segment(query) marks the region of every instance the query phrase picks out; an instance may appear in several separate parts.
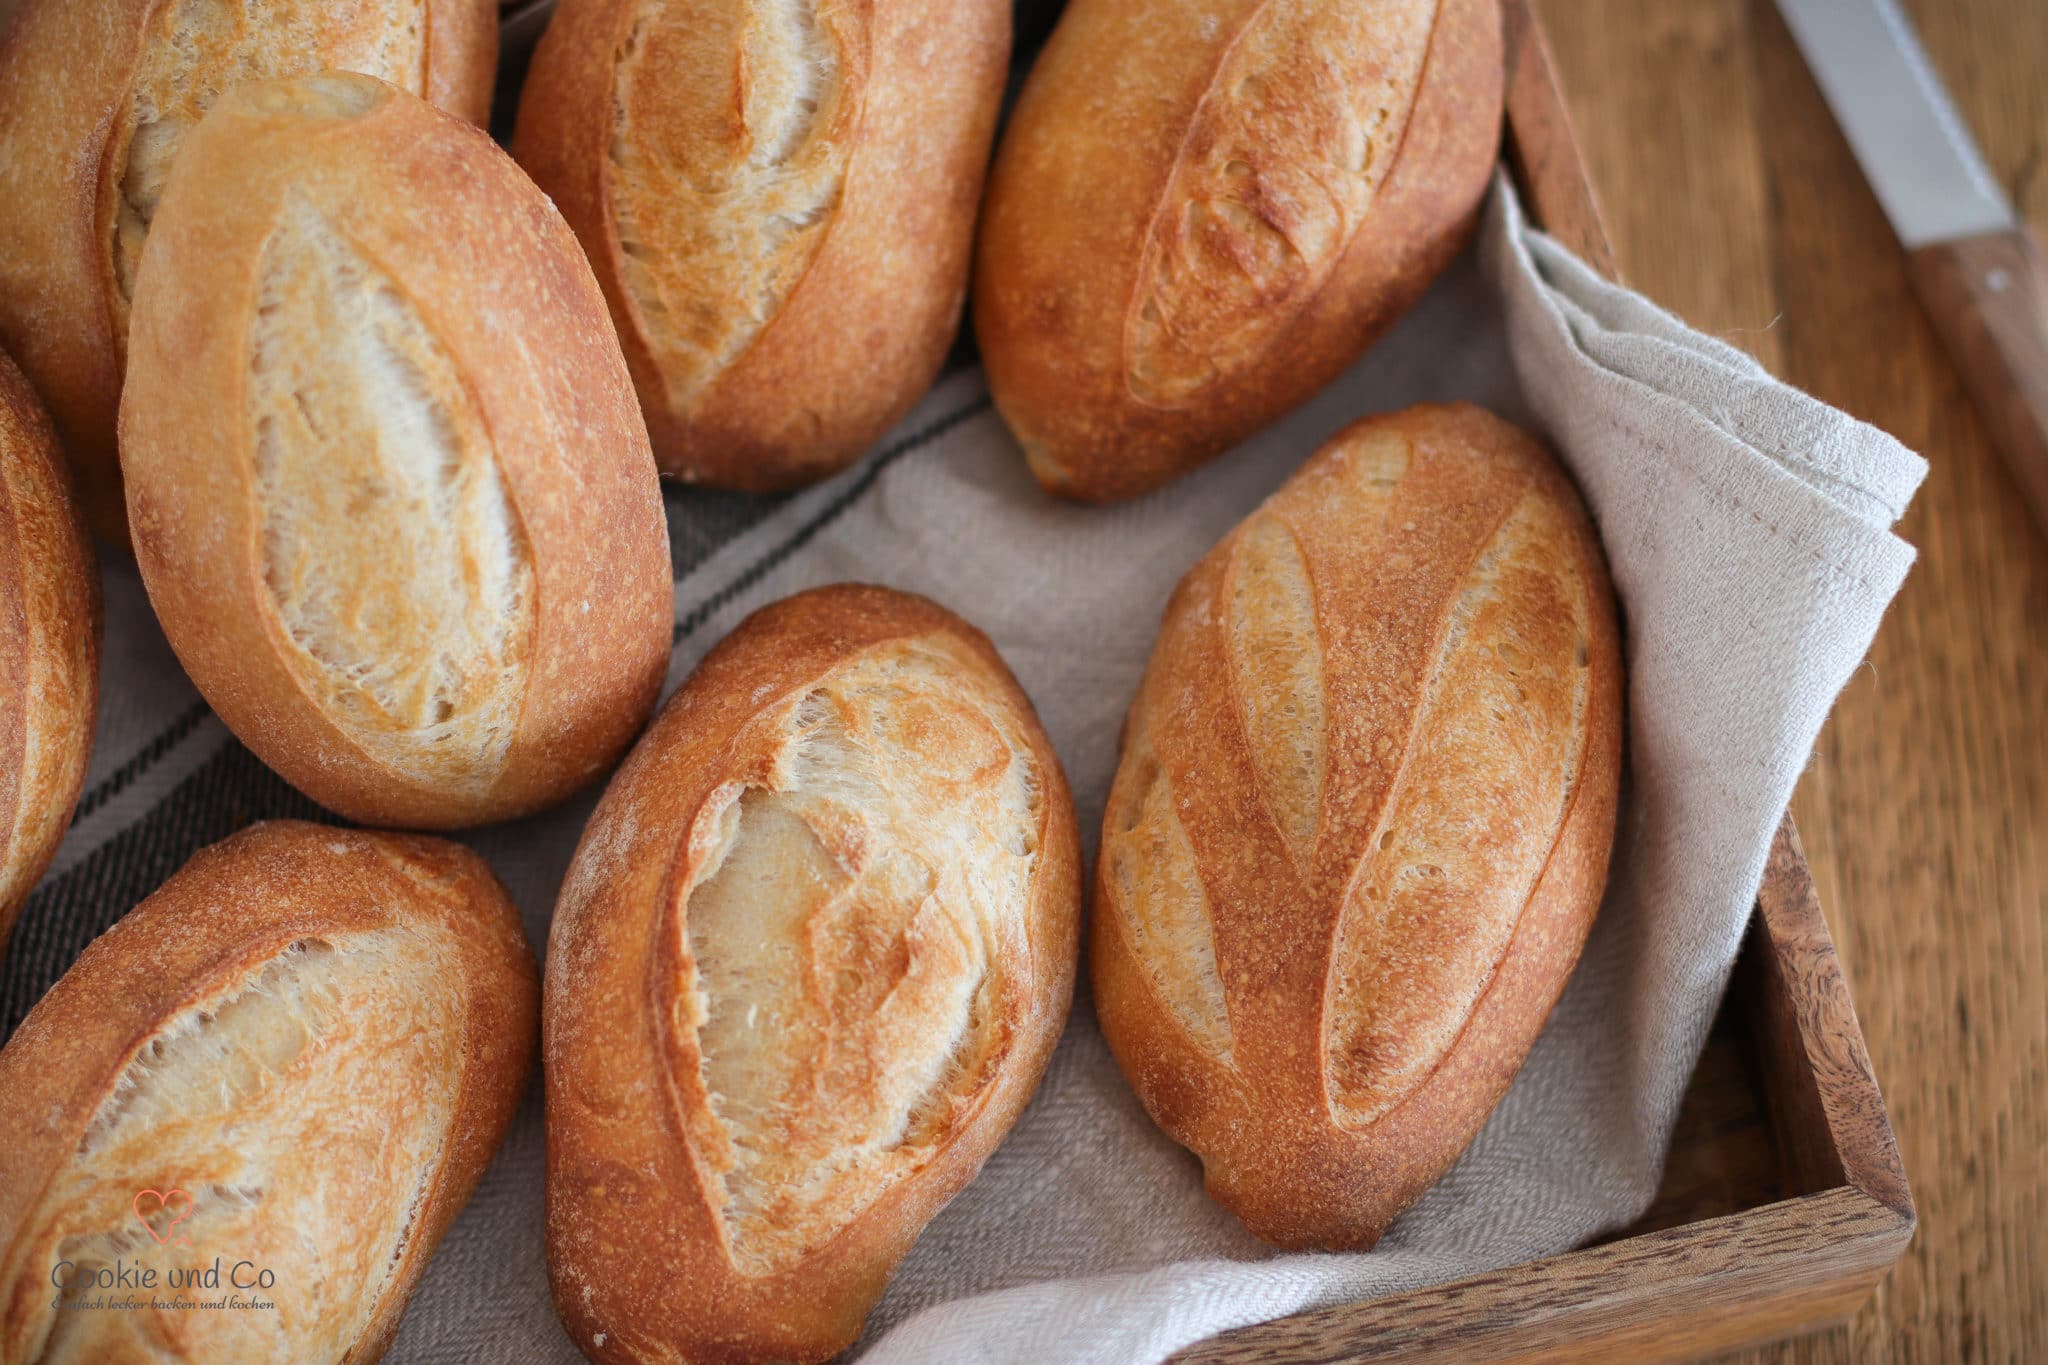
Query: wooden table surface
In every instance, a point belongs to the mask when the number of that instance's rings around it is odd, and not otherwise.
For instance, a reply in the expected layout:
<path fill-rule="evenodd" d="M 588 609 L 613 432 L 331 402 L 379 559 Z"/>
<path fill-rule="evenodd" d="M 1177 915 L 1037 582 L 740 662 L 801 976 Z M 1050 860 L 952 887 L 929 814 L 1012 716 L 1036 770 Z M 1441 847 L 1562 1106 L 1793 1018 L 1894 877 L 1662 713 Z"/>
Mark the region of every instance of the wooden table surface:
<path fill-rule="evenodd" d="M 1921 1223 L 1912 1248 L 1850 1327 L 1740 1357 L 1754 1362 L 2048 1361 L 2048 668 L 2048 539 L 2035 529 L 1910 289 L 1903 256 L 1771 0 L 1538 0 L 1625 280 L 1689 320 L 1749 351 L 1786 380 L 1891 432 L 1928 459 L 1932 472 L 1900 529 L 1921 556 L 1863 668 L 1840 700 L 1793 804 L 1916 1192 Z M 1905 1 L 1996 176 L 2039 233 L 2048 238 L 2048 5 L 2041 0 Z"/>

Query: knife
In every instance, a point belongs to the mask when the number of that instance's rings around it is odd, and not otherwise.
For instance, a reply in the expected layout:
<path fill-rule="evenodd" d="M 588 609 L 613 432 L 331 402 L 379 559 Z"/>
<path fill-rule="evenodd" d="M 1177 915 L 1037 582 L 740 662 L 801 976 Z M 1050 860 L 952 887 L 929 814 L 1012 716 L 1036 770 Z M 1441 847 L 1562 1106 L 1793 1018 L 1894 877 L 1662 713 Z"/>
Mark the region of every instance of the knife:
<path fill-rule="evenodd" d="M 1779 8 L 1909 258 L 1909 278 L 2032 510 L 2037 526 L 2048 533 L 2048 267 L 2039 244 L 1994 180 L 1895 0 L 1778 0 Z"/>

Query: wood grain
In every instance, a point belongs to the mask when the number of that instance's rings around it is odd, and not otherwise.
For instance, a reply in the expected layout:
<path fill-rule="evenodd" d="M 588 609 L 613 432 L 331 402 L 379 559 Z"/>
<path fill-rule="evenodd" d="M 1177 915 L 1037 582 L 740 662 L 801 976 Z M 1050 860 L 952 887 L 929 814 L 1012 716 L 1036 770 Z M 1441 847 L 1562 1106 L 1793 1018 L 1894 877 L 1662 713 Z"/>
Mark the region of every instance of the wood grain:
<path fill-rule="evenodd" d="M 2048 264 L 2030 230 L 2023 226 L 1918 248 L 1908 256 L 1912 281 L 1961 379 L 1969 387 L 1988 432 L 1998 446 L 2043 535 L 2048 535 Z"/>
<path fill-rule="evenodd" d="M 1745 963 L 1755 974 L 1736 995 L 1755 1025 L 1773 1121 L 1790 1188 L 1803 1191 L 1847 1183 L 1897 1215 L 1901 1245 L 1915 1223 L 1915 1208 L 1877 1081 L 1793 819 L 1787 816 L 1773 842 L 1758 899 L 1755 941 Z"/>
<path fill-rule="evenodd" d="M 1612 279 L 1621 279 L 1596 191 L 1577 140 L 1545 31 L 1528 4 L 1515 0 L 1504 5 L 1504 45 L 1507 66 L 1506 91 L 1510 127 L 1503 146 L 1534 221 L 1542 225 L 1590 266 Z"/>
<path fill-rule="evenodd" d="M 1320 1362 L 1364 1359 L 1407 1362 L 1631 1360 L 1639 1362 L 1681 1360 L 1750 1341 L 1771 1339 L 1818 1317 L 1838 1316 L 1860 1303 L 1894 1259 L 1902 1232 L 1899 1215 L 1851 1186 L 1817 1195 L 1645 1235 L 1419 1291 L 1312 1312 L 1214 1337 L 1175 1358 L 1184 1362 Z M 1682 1274 L 1692 1292 L 1674 1295 L 1673 1280 Z"/>
<path fill-rule="evenodd" d="M 2048 548 L 1916 297 L 1901 250 L 1769 0 L 1538 0 L 1582 148 L 1628 281 L 1697 325 L 1750 351 L 1786 379 L 1892 432 L 1930 458 L 1932 473 L 1901 529 L 1922 555 L 1870 656 L 1839 702 L 1793 805 L 1918 1201 L 1920 1230 L 1899 1265 L 1849 1327 L 1738 1357 L 1748 1363 L 2011 1361 L 2048 1357 L 2048 761 Z M 1909 12 L 1998 177 L 2040 234 L 2048 223 L 2048 9 L 2035 0 L 1906 1 Z"/>

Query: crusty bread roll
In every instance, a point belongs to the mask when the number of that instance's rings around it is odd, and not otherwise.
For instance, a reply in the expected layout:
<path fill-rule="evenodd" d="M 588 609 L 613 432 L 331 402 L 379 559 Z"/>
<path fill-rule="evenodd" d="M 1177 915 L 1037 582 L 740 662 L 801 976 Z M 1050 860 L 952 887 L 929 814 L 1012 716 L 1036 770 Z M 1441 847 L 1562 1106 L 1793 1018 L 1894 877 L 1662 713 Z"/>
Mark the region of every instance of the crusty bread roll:
<path fill-rule="evenodd" d="M 842 586 L 803 593 L 757 612 L 716 648 L 666 707 L 612 782 L 586 831 L 562 891 L 548 953 L 544 1025 L 548 1132 L 547 1229 L 555 1305 L 573 1338 L 596 1361 L 819 1361 L 847 1347 L 921 1228 L 977 1171 L 1020 1113 L 1050 1057 L 1070 1001 L 1079 923 L 1078 839 L 1064 774 L 1030 704 L 984 636 L 930 601 L 874 587 Z"/>
<path fill-rule="evenodd" d="M 0 957 L 22 905 L 54 855 L 77 800 L 89 757 L 97 702 L 99 599 L 97 568 L 88 552 L 48 420 L 28 385 L 4 353 L 0 353 Z"/>
<path fill-rule="evenodd" d="M 92 530 L 125 544 L 115 436 L 130 304 L 144 242 L 183 139 L 221 92 L 241 80 L 334 68 L 375 74 L 479 124 L 488 116 L 498 37 L 494 0 L 139 0 L 25 0 L 0 51 L 0 343 L 11 350 L 51 409 Z"/>
<path fill-rule="evenodd" d="M 656 699 L 670 644 L 672 583 L 657 475 L 603 301 L 572 235 L 547 201 L 482 132 L 368 76 L 331 73 L 237 86 L 186 140 L 179 173 L 161 202 L 135 300 L 121 438 L 138 562 L 166 634 L 207 701 L 253 751 L 312 798 L 357 821 L 437 829 L 509 817 L 543 807 L 591 779 L 626 747 Z"/>
<path fill-rule="evenodd" d="M 998 149 L 976 255 L 975 326 L 995 401 L 1046 489 L 1083 500 L 1130 497 L 1168 482 L 1299 404 L 1353 362 L 1450 260 L 1468 231 L 1496 155 L 1503 85 L 1499 0 L 1406 0 L 1345 4 L 1297 0 L 1072 0 L 1033 70 Z"/>
<path fill-rule="evenodd" d="M 1612 595 L 1596 535 L 1565 475 L 1536 441 L 1490 414 L 1462 404 L 1371 418 L 1342 432 L 1190 571 L 1175 593 L 1128 725 L 1104 823 L 1090 946 L 1095 1005 L 1112 1050 L 1154 1120 L 1203 1159 L 1209 1189 L 1258 1236 L 1286 1247 L 1365 1248 L 1460 1155 L 1506 1090 L 1574 967 L 1602 893 L 1616 810 L 1622 736 L 1622 678 Z"/>
<path fill-rule="evenodd" d="M 973 223 L 1007 69 L 1010 6 L 997 0 L 562 0 L 538 49 L 521 99 L 514 154 L 560 206 L 585 246 L 612 307 L 662 471 L 678 478 L 751 491 L 794 487 L 840 470 L 902 417 L 938 372 L 958 324 L 967 278 Z"/>
<path fill-rule="evenodd" d="M 374 1361 L 384 1350 L 439 1238 L 468 1199 L 510 1122 L 532 1054 L 539 983 L 512 904 L 480 857 L 445 841 L 284 822 L 255 826 L 203 852 L 90 946 L 26 1018 L 0 1056 L 0 1360 L 67 1365 L 111 1361 Z M 268 1302 L 271 1307 L 151 1307 L 151 1300 Z M 176 1285 L 171 1271 L 218 1265 L 216 1281 Z M 130 1292 L 145 1306 L 118 1307 Z"/>

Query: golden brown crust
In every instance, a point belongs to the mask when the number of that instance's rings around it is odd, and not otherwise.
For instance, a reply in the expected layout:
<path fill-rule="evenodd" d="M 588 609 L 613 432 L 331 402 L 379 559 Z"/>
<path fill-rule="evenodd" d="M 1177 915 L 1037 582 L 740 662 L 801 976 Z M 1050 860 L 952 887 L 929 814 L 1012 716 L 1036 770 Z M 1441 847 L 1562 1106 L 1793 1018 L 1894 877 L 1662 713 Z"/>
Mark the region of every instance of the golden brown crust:
<path fill-rule="evenodd" d="M 977 251 L 974 324 L 996 403 L 1048 490 L 1089 501 L 1133 496 L 1167 483 L 1293 408 L 1351 364 L 1421 293 L 1468 235 L 1496 153 L 1504 81 L 1498 0 L 1410 0 L 1372 7 L 1318 6 L 1302 0 L 1204 0 L 1197 5 L 1079 0 L 1066 8 L 1019 101 L 996 155 Z"/>
<path fill-rule="evenodd" d="M 1366 1247 L 1460 1155 L 1508 1087 L 1574 966 L 1601 896 L 1615 817 L 1622 736 L 1622 669 L 1612 599 L 1598 540 L 1566 477 L 1536 441 L 1482 410 L 1461 405 L 1412 409 L 1347 428 L 1194 568 L 1176 591 L 1131 719 L 1105 819 L 1090 947 L 1096 1007 L 1112 1051 L 1155 1120 L 1204 1159 L 1209 1189 L 1261 1237 L 1289 1247 Z M 1291 613 L 1301 620 L 1305 648 L 1245 647 L 1248 608 L 1268 641 Z M 1310 810 L 1305 837 L 1290 837 L 1294 808 Z"/>
<path fill-rule="evenodd" d="M 956 329 L 966 287 L 973 222 L 1007 69 L 1010 7 L 998 0 L 929 5 L 896 0 L 566 0 L 555 12 L 526 82 L 513 151 L 555 200 L 585 245 L 618 327 L 662 471 L 672 477 L 753 491 L 795 487 L 840 470 L 902 417 L 937 373 Z M 636 196 L 632 177 L 643 164 L 654 188 Z M 631 244 L 622 243 L 621 214 L 635 215 Z M 657 78 L 621 82 L 641 63 Z M 819 71 L 814 89 L 798 73 Z"/>
<path fill-rule="evenodd" d="M 803 593 L 755 613 L 705 659 L 618 772 L 587 829 L 558 906 L 548 959 L 544 1034 L 549 1107 L 548 1240 L 556 1308 L 578 1344 L 595 1360 L 823 1360 L 851 1343 L 902 1255 L 935 1212 L 971 1179 L 1021 1111 L 1047 1063 L 1068 1009 L 1078 934 L 1079 848 L 1064 776 L 1027 700 L 982 634 L 929 601 L 874 587 L 842 586 Z M 967 758 L 957 725 L 1002 733 L 1035 782 L 1031 827 L 1008 835 L 977 823 L 961 838 L 1011 867 L 994 842 L 1030 850 L 1036 859 L 1021 898 L 998 918 L 977 1019 L 985 1046 L 965 1053 L 897 1145 L 868 1153 L 830 1201 L 804 1205 L 801 1179 L 756 1198 L 753 1221 L 727 1213 L 734 1117 L 707 1096 L 700 1041 L 720 1017 L 690 1004 L 725 953 L 683 915 L 738 855 L 709 837 L 750 794 L 801 788 L 801 765 L 778 735 L 814 701 L 824 711 L 861 670 L 877 678 L 878 728 L 922 742 L 930 762 L 884 797 L 816 822 L 843 867 L 879 871 L 893 852 L 939 863 L 938 851 L 890 844 L 887 819 L 935 795 Z M 820 959 L 817 990 L 883 990 L 898 999 L 928 985 L 926 946 L 951 936 L 925 932 L 875 944 L 886 967 L 862 970 L 836 953 Z M 867 1053 L 874 1015 L 841 1011 L 841 1047 L 877 1068 L 811 1120 L 826 1125 L 920 1060 L 916 1028 Z M 795 1035 L 777 1023 L 754 1055 L 780 1066 Z M 822 910 L 790 941 L 818 945 L 835 933 Z M 810 1135 L 803 1126 L 777 1131 L 773 1152 L 802 1147 Z M 786 1021 L 765 990 L 738 1001 Z M 940 877 L 933 903 L 959 899 L 961 883 Z M 951 723 L 920 703 L 943 692 Z M 888 674 L 920 661 L 933 672 Z M 765 923 L 775 907 L 755 900 Z"/>
<path fill-rule="evenodd" d="M 88 948 L 0 1050 L 0 1148 L 8 1152 L 8 1178 L 0 1183 L 0 1358 L 33 1359 L 53 1325 L 51 1266 L 63 1252 L 83 1264 L 79 1242 L 48 1243 L 77 1211 L 62 1206 L 67 1174 L 112 1125 L 131 1125 L 127 1144 L 96 1154 L 91 1179 L 189 1186 L 198 1206 L 193 1222 L 222 1217 L 233 1231 L 203 1256 L 240 1250 L 276 1271 L 275 1311 L 68 1312 L 66 1330 L 99 1334 L 104 1352 L 118 1353 L 121 1334 L 147 1329 L 178 1358 L 376 1359 L 385 1348 L 438 1239 L 469 1197 L 508 1126 L 532 1055 L 539 982 L 513 906 L 481 858 L 446 841 L 280 822 L 258 825 L 204 851 Z M 226 1189 L 204 1186 L 206 1164 L 264 1150 L 267 1133 L 191 1132 L 190 1110 L 175 1103 L 152 1110 L 147 1068 L 177 1066 L 177 1046 L 251 1021 L 224 1008 L 279 984 L 272 969 L 312 949 L 338 965 L 369 945 L 389 956 L 351 978 L 350 1017 L 324 1016 L 326 1035 L 277 1001 L 253 1001 L 276 1015 L 238 1039 L 269 1065 L 237 1090 L 234 1113 L 257 1108 L 282 1091 L 306 1140 Z M 339 1246 L 305 1247 L 315 1215 L 340 1239 L 386 1191 L 422 1182 L 396 1245 L 381 1245 L 375 1263 L 392 1265 L 373 1303 L 360 1302 L 361 1284 L 310 1284 Z M 376 1079 L 378 1104 L 397 1091 L 420 1095 L 436 1120 L 423 1167 L 408 1169 L 385 1144 L 397 1115 L 354 1113 L 365 1094 L 300 1094 L 293 1088 L 349 1047 L 370 1050 L 351 1062 Z M 110 1228 L 78 1227 L 75 1239 L 105 1238 L 133 1265 L 184 1265 L 193 1254 L 154 1246 L 127 1224 L 124 1205 Z M 181 1170 L 106 1170 L 124 1159 L 147 1165 L 155 1143 L 197 1164 Z M 299 1226 L 271 1229 L 261 1216 L 266 1201 L 302 1201 Z M 389 999 L 384 972 L 406 976 L 412 999 Z M 205 1091 L 229 1089 L 225 1061 Z M 383 1034 L 364 1027 L 366 1015 L 382 1015 Z"/>
<path fill-rule="evenodd" d="M 117 263 L 126 168 L 134 134 L 138 81 L 150 78 L 150 56 L 172 53 L 168 29 L 186 23 L 204 34 L 210 13 L 226 11 L 228 0 L 25 0 L 0 46 L 0 343 L 13 353 L 51 410 L 64 452 L 72 464 L 88 526 L 117 546 L 127 541 L 116 446 L 116 420 L 125 352 L 121 328 L 126 310 Z M 202 108 L 220 93 L 221 83 L 248 74 L 279 75 L 334 66 L 372 70 L 383 38 L 413 77 L 407 87 L 474 123 L 486 120 L 497 61 L 496 5 L 490 0 L 386 0 L 416 19 L 418 28 L 398 44 L 394 35 L 366 31 L 375 8 L 299 0 L 272 8 L 273 21 L 297 47 L 252 49 L 240 35 L 206 34 L 182 49 L 201 76 L 190 90 L 171 72 L 178 99 L 139 95 L 181 123 L 186 103 Z"/>
<path fill-rule="evenodd" d="M 96 717 L 100 612 L 98 575 L 71 500 L 67 477 L 47 418 L 28 385 L 4 353 L 0 353 L 0 958 L 24 901 L 57 850 L 84 780 Z"/>
<path fill-rule="evenodd" d="M 239 737 L 294 785 L 337 812 L 367 822 L 438 829 L 509 817 L 548 805 L 591 779 L 626 747 L 656 698 L 667 658 L 673 595 L 658 480 L 603 302 L 566 224 L 483 133 L 371 78 L 332 74 L 239 86 L 193 134 L 157 218 L 135 306 L 122 444 L 138 562 L 166 634 L 201 692 Z"/>

